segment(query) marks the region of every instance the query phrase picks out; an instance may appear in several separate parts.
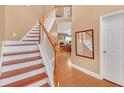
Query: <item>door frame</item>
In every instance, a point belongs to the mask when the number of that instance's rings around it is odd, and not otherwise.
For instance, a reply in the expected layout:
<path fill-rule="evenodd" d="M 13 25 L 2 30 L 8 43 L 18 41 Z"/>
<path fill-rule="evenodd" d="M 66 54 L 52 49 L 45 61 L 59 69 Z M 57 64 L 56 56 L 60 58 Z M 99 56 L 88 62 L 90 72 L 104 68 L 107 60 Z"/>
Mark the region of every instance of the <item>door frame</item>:
<path fill-rule="evenodd" d="M 100 61 L 99 65 L 100 75 L 102 79 L 104 79 L 103 75 L 104 77 L 103 73 L 104 75 L 104 70 L 103 63 L 104 65 L 104 60 L 103 56 L 104 46 L 103 47 L 104 43 L 103 45 L 104 40 L 103 33 L 104 35 L 103 22 L 103 18 L 104 18 L 115 15 L 119 14 L 124 13 L 124 10 L 119 10 L 121 11 L 118 11 L 106 14 L 99 17 L 99 63 Z M 124 86 L 124 85 L 120 85 L 123 86 Z"/>

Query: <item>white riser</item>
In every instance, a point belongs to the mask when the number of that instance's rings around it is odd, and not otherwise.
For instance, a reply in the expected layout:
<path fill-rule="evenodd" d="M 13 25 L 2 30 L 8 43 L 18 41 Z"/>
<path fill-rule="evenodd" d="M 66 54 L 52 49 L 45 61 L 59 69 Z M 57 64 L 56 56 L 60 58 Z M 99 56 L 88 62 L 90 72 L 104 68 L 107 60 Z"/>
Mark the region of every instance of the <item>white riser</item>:
<path fill-rule="evenodd" d="M 26 36 L 39 36 L 39 34 L 29 34 Z"/>
<path fill-rule="evenodd" d="M 17 45 L 26 44 L 33 44 L 29 42 L 17 41 L 4 41 L 4 45 L 15 45 L 19 44 Z"/>
<path fill-rule="evenodd" d="M 37 29 L 33 29 L 31 30 L 26 34 L 30 34 L 32 32 L 39 32 L 41 30 Z"/>
<path fill-rule="evenodd" d="M 34 53 L 26 54 L 17 55 L 9 56 L 4 56 L 3 59 L 3 63 L 5 61 L 9 61 L 14 60 L 26 58 L 38 56 L 40 56 L 40 55 L 39 51 L 38 53 Z"/>
<path fill-rule="evenodd" d="M 39 44 L 39 42 L 37 41 L 28 41 L 31 43 L 35 44 Z M 24 42 L 25 42 L 25 41 L 24 40 Z"/>
<path fill-rule="evenodd" d="M 38 49 L 37 45 L 30 45 L 26 46 L 27 45 L 23 46 L 10 46 L 4 47 L 4 51 L 2 52 L 6 53 L 15 52 L 24 51 L 27 50 L 25 51 L 32 50 L 37 50 Z"/>
<path fill-rule="evenodd" d="M 26 86 L 27 87 L 38 87 L 46 83 L 48 83 L 48 78 L 44 78 L 46 79 L 43 79 L 30 85 Z"/>
<path fill-rule="evenodd" d="M 31 31 L 38 32 L 41 30 L 39 29 L 34 29 Z"/>
<path fill-rule="evenodd" d="M 39 37 L 25 37 L 24 40 L 39 40 Z"/>
<path fill-rule="evenodd" d="M 37 29 L 33 28 L 30 32 L 39 32 L 41 30 L 39 29 L 35 28 Z"/>
<path fill-rule="evenodd" d="M 34 26 L 32 30 L 40 30 L 39 26 L 36 26 L 35 28 Z"/>
<path fill-rule="evenodd" d="M 28 62 L 19 63 L 5 66 L 2 66 L 2 72 L 5 72 L 15 70 L 21 68 L 35 65 L 39 64 L 43 64 L 43 60 L 41 59 L 37 60 Z"/>
<path fill-rule="evenodd" d="M 39 69 L 28 72 L 14 76 L 8 78 L 2 79 L 0 81 L 0 86 L 3 86 L 8 84 L 11 83 L 24 79 L 38 74 L 45 72 L 45 70 L 46 69 L 43 68 Z"/>
<path fill-rule="evenodd" d="M 31 33 L 34 32 L 39 32 L 41 30 L 37 29 L 35 29 L 31 31 Z"/>
<path fill-rule="evenodd" d="M 31 34 L 31 33 L 39 33 L 41 31 L 37 30 L 33 30 L 29 32 L 26 36 Z M 33 34 L 34 35 L 36 34 Z"/>

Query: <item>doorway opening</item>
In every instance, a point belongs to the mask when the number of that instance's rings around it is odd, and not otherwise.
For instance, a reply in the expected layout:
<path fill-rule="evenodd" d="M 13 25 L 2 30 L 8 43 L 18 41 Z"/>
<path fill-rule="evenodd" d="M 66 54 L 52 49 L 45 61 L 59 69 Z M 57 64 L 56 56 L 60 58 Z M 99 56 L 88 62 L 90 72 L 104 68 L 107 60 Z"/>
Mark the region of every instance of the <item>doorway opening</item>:
<path fill-rule="evenodd" d="M 57 41 L 58 39 L 58 44 L 60 52 L 71 52 L 71 22 L 61 22 L 63 23 L 59 23 L 57 27 L 58 34 L 58 38 Z"/>

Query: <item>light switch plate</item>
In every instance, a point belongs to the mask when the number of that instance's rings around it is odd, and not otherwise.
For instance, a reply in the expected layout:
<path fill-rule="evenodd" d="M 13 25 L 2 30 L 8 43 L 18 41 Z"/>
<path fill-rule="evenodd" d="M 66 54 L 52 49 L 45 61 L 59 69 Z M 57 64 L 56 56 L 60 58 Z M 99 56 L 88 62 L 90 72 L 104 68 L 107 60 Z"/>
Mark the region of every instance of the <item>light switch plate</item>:
<path fill-rule="evenodd" d="M 16 33 L 13 33 L 13 37 L 16 37 Z"/>

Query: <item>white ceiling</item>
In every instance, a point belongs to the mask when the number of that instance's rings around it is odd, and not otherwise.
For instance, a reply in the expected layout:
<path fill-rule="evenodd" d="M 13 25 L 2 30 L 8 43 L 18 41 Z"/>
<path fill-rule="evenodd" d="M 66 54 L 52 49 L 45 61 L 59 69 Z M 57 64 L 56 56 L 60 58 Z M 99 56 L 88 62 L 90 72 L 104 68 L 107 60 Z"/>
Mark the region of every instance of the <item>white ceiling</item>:
<path fill-rule="evenodd" d="M 57 29 L 58 33 L 62 33 L 71 35 L 71 22 L 61 22 L 63 23 L 59 23 L 57 26 Z"/>

